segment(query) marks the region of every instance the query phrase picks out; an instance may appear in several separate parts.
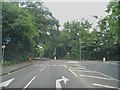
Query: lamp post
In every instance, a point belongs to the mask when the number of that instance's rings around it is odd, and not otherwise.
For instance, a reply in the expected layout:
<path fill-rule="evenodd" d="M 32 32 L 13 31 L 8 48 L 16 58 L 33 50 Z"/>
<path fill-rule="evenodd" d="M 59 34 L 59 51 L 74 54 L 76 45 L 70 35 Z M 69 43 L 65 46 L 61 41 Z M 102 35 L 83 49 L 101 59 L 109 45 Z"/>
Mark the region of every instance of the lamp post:
<path fill-rule="evenodd" d="M 81 40 L 80 33 L 77 33 L 77 36 L 79 36 L 79 58 L 81 61 Z"/>

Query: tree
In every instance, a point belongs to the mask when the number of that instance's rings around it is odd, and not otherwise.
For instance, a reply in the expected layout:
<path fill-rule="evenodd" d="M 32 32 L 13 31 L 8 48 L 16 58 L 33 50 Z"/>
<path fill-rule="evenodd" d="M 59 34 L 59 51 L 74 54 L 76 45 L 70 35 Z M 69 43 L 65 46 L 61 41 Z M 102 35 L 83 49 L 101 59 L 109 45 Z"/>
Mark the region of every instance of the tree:
<path fill-rule="evenodd" d="M 59 29 L 58 31 L 59 26 L 59 22 L 52 14 L 48 9 L 48 8 L 45 7 L 42 2 L 33 2 L 35 3 L 31 2 L 27 2 L 26 5 L 26 7 L 25 7 L 32 15 L 35 21 L 36 31 L 37 29 L 38 35 L 36 38 L 37 39 L 36 41 L 38 45 L 43 46 L 44 50 L 44 55 L 42 56 L 51 57 L 52 57 L 54 52 L 54 50 L 57 46 L 57 42 L 56 37 L 59 33 Z"/>
<path fill-rule="evenodd" d="M 26 57 L 30 54 L 33 54 L 35 45 L 34 38 L 37 34 L 35 30 L 36 28 L 35 29 L 35 24 L 32 17 L 28 11 L 24 9 L 19 7 L 18 3 L 6 2 L 2 2 L 2 40 L 4 44 L 5 37 L 8 35 L 11 37 L 11 41 L 7 46 L 6 44 L 5 53 L 5 58 L 8 59 L 16 59 L 20 60 L 21 57 Z"/>

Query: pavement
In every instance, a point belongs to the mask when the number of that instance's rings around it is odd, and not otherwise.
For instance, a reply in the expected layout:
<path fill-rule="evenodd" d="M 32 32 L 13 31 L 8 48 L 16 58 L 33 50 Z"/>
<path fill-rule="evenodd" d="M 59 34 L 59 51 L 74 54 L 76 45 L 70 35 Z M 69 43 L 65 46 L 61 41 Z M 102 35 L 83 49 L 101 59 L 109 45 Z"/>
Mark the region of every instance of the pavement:
<path fill-rule="evenodd" d="M 28 66 L 10 73 L 8 73 L 2 76 L 2 82 L 0 83 L 0 87 L 11 88 L 18 88 L 22 90 L 28 89 L 33 88 L 31 89 L 38 88 L 40 89 L 38 90 L 42 90 L 45 88 L 52 88 L 56 90 L 64 90 L 65 88 L 69 88 L 68 90 L 71 88 L 78 88 L 78 90 L 80 90 L 80 88 L 87 88 L 96 88 L 96 90 L 99 88 L 105 89 L 109 88 L 109 90 L 116 90 L 120 89 L 119 85 L 120 81 L 119 75 L 119 71 L 118 69 L 120 65 L 119 64 L 117 61 L 113 62 L 108 62 L 90 61 L 86 61 L 60 60 L 41 60 L 43 61 L 38 60 Z"/>
<path fill-rule="evenodd" d="M 7 74 L 15 71 L 23 68 L 28 66 L 32 64 L 31 62 L 20 62 L 22 63 L 12 65 L 2 66 L 2 72 L 0 72 L 0 77 L 2 75 L 6 75 Z"/>

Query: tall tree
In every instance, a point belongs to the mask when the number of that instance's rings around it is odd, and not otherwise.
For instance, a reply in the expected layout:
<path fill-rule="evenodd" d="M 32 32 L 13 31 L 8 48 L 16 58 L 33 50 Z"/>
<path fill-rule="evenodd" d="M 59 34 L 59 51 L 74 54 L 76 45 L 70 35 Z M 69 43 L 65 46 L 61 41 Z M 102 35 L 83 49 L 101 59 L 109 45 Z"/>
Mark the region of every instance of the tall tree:
<path fill-rule="evenodd" d="M 20 59 L 22 57 L 27 57 L 28 54 L 33 53 L 35 45 L 34 38 L 37 34 L 35 30 L 36 28 L 35 29 L 35 24 L 32 17 L 28 11 L 22 8 L 20 8 L 18 3 L 6 2 L 2 2 L 2 36 L 3 34 L 2 38 L 3 44 L 5 41 L 5 39 L 8 34 L 11 38 L 11 42 L 7 45 L 6 43 L 5 54 L 5 58 L 8 59 Z"/>

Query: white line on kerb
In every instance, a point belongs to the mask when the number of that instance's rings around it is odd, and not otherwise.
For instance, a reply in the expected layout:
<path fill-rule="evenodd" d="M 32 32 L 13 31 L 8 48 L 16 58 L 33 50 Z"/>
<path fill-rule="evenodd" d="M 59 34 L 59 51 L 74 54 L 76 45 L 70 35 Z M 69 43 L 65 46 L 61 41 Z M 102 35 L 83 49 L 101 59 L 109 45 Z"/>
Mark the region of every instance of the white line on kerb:
<path fill-rule="evenodd" d="M 120 89 L 120 88 L 112 86 L 104 85 L 93 83 L 94 86 L 98 86 L 106 88 L 113 88 Z"/>
<path fill-rule="evenodd" d="M 93 76 L 85 75 L 78 75 L 82 77 L 87 77 L 100 79 L 109 80 L 114 80 L 112 79 L 101 77 Z"/>
<path fill-rule="evenodd" d="M 70 72 L 76 76 L 77 76 L 76 72 L 75 74 L 71 69 L 68 69 Z"/>
<path fill-rule="evenodd" d="M 44 67 L 39 71 L 44 71 L 42 70 L 46 67 L 44 65 Z"/>
<path fill-rule="evenodd" d="M 33 77 L 29 83 L 25 86 L 23 90 L 29 86 L 36 77 Z"/>

